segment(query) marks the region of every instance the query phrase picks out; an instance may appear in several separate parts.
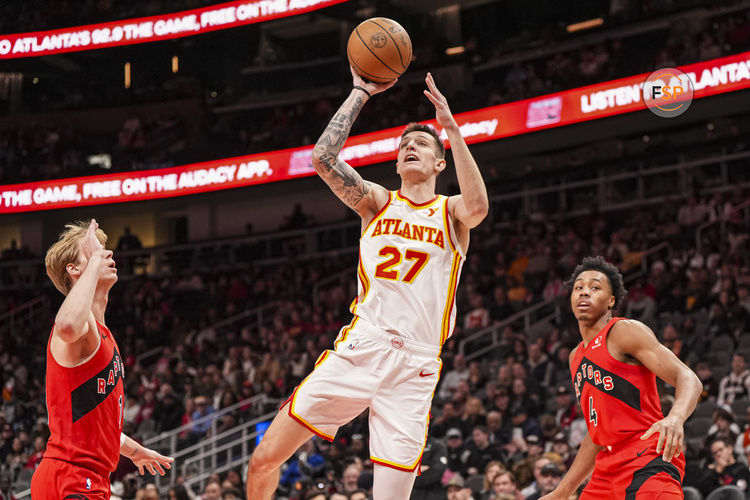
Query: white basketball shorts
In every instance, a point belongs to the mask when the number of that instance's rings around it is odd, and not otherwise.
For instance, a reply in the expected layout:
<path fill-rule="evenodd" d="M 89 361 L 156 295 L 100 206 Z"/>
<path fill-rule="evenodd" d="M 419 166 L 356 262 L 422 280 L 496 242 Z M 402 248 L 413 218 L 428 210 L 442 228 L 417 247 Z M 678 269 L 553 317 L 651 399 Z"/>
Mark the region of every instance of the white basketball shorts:
<path fill-rule="evenodd" d="M 314 370 L 299 384 L 286 404 L 290 416 L 320 437 L 332 441 L 339 427 L 347 423 L 369 407 L 370 446 L 371 460 L 375 463 L 410 472 L 419 467 L 426 440 L 432 399 L 441 369 L 438 347 L 417 343 L 381 330 L 356 317 L 351 324 L 342 329 L 334 345 L 334 350 L 326 350 L 316 362 Z"/>

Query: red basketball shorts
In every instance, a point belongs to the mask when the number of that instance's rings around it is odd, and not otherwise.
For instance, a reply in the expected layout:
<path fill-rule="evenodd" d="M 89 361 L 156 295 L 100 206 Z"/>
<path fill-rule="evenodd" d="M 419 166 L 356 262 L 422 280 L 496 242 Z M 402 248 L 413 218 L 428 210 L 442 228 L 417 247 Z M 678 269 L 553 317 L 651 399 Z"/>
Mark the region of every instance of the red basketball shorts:
<path fill-rule="evenodd" d="M 57 459 L 44 458 L 34 473 L 31 484 L 31 494 L 32 500 L 110 500 L 110 485 L 109 478 L 87 469 Z"/>
<path fill-rule="evenodd" d="M 660 454 L 655 453 L 659 434 L 655 434 L 642 442 L 639 437 L 613 446 L 611 450 L 604 450 L 597 455 L 595 468 L 591 480 L 578 500 L 675 500 L 684 498 L 681 482 L 684 476 L 685 462 L 684 455 L 674 456 L 670 462 L 665 462 Z"/>

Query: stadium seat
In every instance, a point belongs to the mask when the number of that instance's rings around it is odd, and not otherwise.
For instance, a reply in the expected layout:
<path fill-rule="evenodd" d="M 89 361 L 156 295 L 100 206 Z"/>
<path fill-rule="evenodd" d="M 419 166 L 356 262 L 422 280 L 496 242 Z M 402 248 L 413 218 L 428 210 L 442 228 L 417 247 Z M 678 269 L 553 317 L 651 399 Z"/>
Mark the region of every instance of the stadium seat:
<path fill-rule="evenodd" d="M 743 333 L 739 338 L 737 349 L 741 351 L 744 350 L 750 350 L 750 333 Z"/>
<path fill-rule="evenodd" d="M 711 341 L 711 352 L 719 352 L 724 351 L 730 353 L 735 349 L 735 342 L 733 338 L 727 335 L 720 335 Z"/>
<path fill-rule="evenodd" d="M 697 489 L 693 487 L 687 486 L 688 487 L 683 487 L 684 495 L 685 500 L 703 500 L 703 496 Z"/>
<path fill-rule="evenodd" d="M 468 477 L 466 481 L 466 486 L 470 488 L 474 494 L 479 494 L 483 490 L 484 484 L 484 475 L 479 474 Z"/>
<path fill-rule="evenodd" d="M 712 349 L 708 354 L 707 358 L 712 367 L 716 370 L 723 369 L 724 367 L 729 368 L 731 362 L 732 352 L 729 351 Z"/>
<path fill-rule="evenodd" d="M 707 400 L 698 404 L 692 416 L 694 418 L 712 418 L 713 414 L 717 407 L 716 402 L 711 400 Z"/>
<path fill-rule="evenodd" d="M 713 421 L 711 418 L 703 417 L 689 419 L 691 420 L 685 423 L 686 435 L 691 438 L 696 437 L 705 437 L 709 429 L 713 425 Z"/>
<path fill-rule="evenodd" d="M 712 365 L 712 371 L 713 375 L 716 380 L 720 380 L 730 372 L 731 366 L 727 363 L 728 364 L 716 365 Z"/>
<path fill-rule="evenodd" d="M 30 488 L 31 480 L 35 469 L 28 468 L 24 468 L 19 471 L 17 476 L 13 485 L 13 490 L 18 492 L 26 490 Z"/>
<path fill-rule="evenodd" d="M 745 493 L 736 486 L 731 485 L 727 485 L 719 488 L 710 493 L 706 500 L 745 500 Z"/>
<path fill-rule="evenodd" d="M 731 409 L 736 419 L 739 418 L 745 419 L 748 406 L 750 405 L 750 401 L 745 398 L 741 398 L 734 401 L 731 406 Z"/>

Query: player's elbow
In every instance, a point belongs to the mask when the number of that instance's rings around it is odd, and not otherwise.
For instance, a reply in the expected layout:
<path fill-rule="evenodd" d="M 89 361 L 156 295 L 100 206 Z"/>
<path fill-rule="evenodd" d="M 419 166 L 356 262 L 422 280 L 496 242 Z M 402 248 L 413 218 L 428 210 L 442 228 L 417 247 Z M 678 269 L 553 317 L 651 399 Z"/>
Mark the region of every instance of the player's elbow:
<path fill-rule="evenodd" d="M 699 399 L 703 391 L 703 384 L 697 374 L 695 373 L 691 370 L 690 372 L 693 384 L 694 384 L 696 392 L 698 396 L 697 399 Z"/>
<path fill-rule="evenodd" d="M 56 336 L 65 343 L 73 343 L 80 337 L 80 326 L 70 321 L 68 321 L 64 320 L 56 320 L 54 328 L 54 335 Z"/>
<path fill-rule="evenodd" d="M 318 151 L 318 148 L 314 148 L 311 158 L 311 162 L 314 169 L 319 173 L 330 171 L 337 162 L 337 156 L 331 153 L 326 152 L 322 151 Z"/>
<path fill-rule="evenodd" d="M 478 219 L 479 222 L 483 221 L 487 216 L 489 212 L 489 202 L 485 199 L 480 202 L 476 203 L 474 207 L 472 207 L 470 213 L 473 218 Z"/>
<path fill-rule="evenodd" d="M 487 216 L 489 212 L 489 207 L 488 203 L 480 201 L 466 206 L 467 212 L 467 227 L 473 228 L 479 225 Z"/>

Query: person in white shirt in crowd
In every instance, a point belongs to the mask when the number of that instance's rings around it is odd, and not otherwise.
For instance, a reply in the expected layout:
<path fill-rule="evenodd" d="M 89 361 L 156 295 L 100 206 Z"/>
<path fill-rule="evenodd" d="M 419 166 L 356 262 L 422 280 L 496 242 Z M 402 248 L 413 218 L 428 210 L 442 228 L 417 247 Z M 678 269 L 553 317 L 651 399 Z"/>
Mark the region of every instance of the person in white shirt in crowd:
<path fill-rule="evenodd" d="M 719 394 L 717 400 L 717 405 L 730 405 L 736 400 L 742 398 L 748 398 L 750 395 L 750 371 L 747 367 L 747 361 L 743 354 L 735 353 L 732 358 L 731 365 L 731 372 L 721 379 L 719 386 Z"/>
<path fill-rule="evenodd" d="M 440 388 L 439 395 L 440 399 L 444 401 L 448 401 L 452 399 L 454 393 L 459 386 L 460 382 L 468 380 L 469 374 L 465 357 L 460 354 L 456 354 L 453 359 L 453 369 L 449 370 L 442 379 L 442 383 Z"/>

